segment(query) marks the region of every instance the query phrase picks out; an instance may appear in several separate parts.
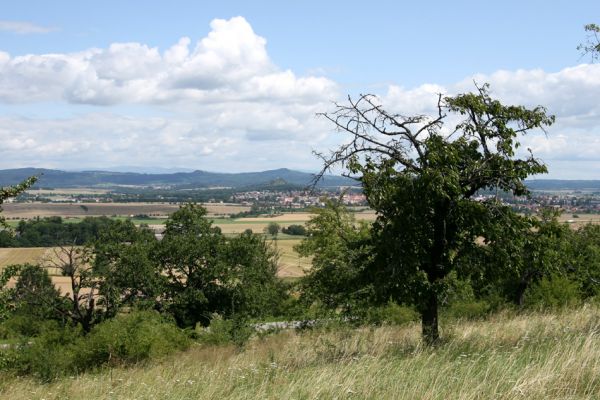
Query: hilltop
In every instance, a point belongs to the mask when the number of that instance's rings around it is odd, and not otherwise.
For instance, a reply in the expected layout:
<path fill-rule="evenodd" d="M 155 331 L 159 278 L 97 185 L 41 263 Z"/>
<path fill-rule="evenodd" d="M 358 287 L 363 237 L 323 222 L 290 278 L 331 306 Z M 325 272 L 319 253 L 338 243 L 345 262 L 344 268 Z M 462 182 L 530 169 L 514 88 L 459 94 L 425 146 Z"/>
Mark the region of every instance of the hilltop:
<path fill-rule="evenodd" d="M 54 188 L 129 186 L 153 186 L 160 185 L 180 187 L 216 187 L 241 188 L 253 186 L 265 186 L 274 182 L 280 185 L 285 184 L 303 187 L 309 186 L 314 178 L 314 174 L 292 170 L 284 168 L 257 172 L 231 173 L 211 172 L 198 170 L 191 172 L 161 173 L 156 174 L 132 172 L 90 171 L 82 171 L 78 172 L 38 168 L 0 169 L 0 186 L 13 185 L 30 176 L 36 176 L 40 177 L 35 187 Z M 317 183 L 319 188 L 346 186 L 356 186 L 357 182 L 352 179 L 340 176 L 328 175 Z"/>

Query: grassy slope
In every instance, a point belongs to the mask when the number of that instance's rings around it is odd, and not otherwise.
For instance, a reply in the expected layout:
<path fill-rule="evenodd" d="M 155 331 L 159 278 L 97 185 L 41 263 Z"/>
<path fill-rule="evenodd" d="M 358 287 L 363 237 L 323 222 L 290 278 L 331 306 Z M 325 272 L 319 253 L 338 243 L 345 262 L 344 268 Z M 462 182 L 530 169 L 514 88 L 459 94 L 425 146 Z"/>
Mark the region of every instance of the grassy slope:
<path fill-rule="evenodd" d="M 239 352 L 231 347 L 196 347 L 185 353 L 163 361 L 131 369 L 121 369 L 67 378 L 49 385 L 39 385 L 32 381 L 0 376 L 0 397 L 14 399 L 38 398 L 53 399 L 115 398 L 126 399 L 341 399 L 361 398 L 376 399 L 495 399 L 600 398 L 600 308 L 587 306 L 578 310 L 552 315 L 535 314 L 518 316 L 498 315 L 487 321 L 454 323 L 445 327 L 446 342 L 434 350 L 421 347 L 418 325 L 401 328 L 388 327 L 369 329 L 318 331 L 301 334 L 288 332 L 252 341 L 244 352 Z"/>

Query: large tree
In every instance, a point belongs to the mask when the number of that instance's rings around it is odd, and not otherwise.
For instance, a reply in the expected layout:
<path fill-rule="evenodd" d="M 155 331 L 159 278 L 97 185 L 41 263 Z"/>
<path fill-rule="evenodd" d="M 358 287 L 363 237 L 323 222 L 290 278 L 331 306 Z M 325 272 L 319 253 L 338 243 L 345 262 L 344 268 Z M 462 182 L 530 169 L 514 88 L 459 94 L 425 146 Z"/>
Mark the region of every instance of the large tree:
<path fill-rule="evenodd" d="M 462 254 L 476 243 L 478 237 L 485 237 L 490 225 L 508 211 L 496 198 L 480 202 L 476 195 L 482 190 L 489 189 L 523 195 L 528 193 L 523 180 L 530 175 L 547 172 L 546 166 L 529 152 L 522 156 L 516 154 L 519 137 L 531 131 L 551 125 L 555 119 L 541 106 L 530 109 L 520 106 L 507 106 L 490 97 L 488 85 L 483 85 L 474 93 L 461 94 L 453 97 L 438 97 L 437 112 L 434 116 L 408 116 L 386 111 L 374 95 L 362 95 L 356 100 L 349 98 L 347 104 L 337 104 L 334 112 L 321 114 L 349 137 L 348 141 L 329 154 L 319 154 L 324 163 L 322 174 L 334 167 L 342 165 L 350 175 L 359 177 L 370 206 L 378 212 L 373 228 L 376 255 L 372 275 L 379 285 L 382 295 L 402 302 L 410 297 L 421 313 L 424 339 L 429 342 L 438 340 L 438 300 L 448 274 L 456 269 Z M 459 122 L 452 124 L 451 117 L 458 117 Z"/>

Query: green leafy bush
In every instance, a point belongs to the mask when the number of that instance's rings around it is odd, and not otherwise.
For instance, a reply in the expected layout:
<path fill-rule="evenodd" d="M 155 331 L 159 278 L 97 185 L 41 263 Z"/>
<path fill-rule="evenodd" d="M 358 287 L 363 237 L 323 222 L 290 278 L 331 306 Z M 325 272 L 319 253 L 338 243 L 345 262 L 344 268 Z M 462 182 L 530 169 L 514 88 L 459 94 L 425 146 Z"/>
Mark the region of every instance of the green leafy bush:
<path fill-rule="evenodd" d="M 547 309 L 555 309 L 579 304 L 581 301 L 581 292 L 577 283 L 572 281 L 566 277 L 554 274 L 548 277 L 545 277 L 531 286 L 525 294 L 525 305 L 530 308 Z"/>
<path fill-rule="evenodd" d="M 249 339 L 255 331 L 253 327 L 244 320 L 239 318 L 233 319 L 224 319 L 217 315 L 211 319 L 210 327 L 197 327 L 196 332 L 201 343 L 213 345 L 220 345 L 232 343 L 241 348 Z"/>
<path fill-rule="evenodd" d="M 48 382 L 62 375 L 70 373 L 77 373 L 77 352 L 82 344 L 81 330 L 70 327 L 60 327 L 56 322 L 45 325 L 37 337 L 33 339 L 23 339 L 21 343 L 16 344 L 6 351 L 4 356 L 5 360 L 4 368 L 14 371 L 19 375 L 30 375 L 43 382 Z"/>
<path fill-rule="evenodd" d="M 85 346 L 81 349 L 80 354 L 83 364 L 101 365 L 108 362 L 112 364 L 130 364 L 153 358 L 159 358 L 174 352 L 182 350 L 188 347 L 190 341 L 186 334 L 172 322 L 154 311 L 137 311 L 130 314 L 121 315 L 111 320 L 106 321 L 96 326 L 85 339 Z"/>
<path fill-rule="evenodd" d="M 136 311 L 101 323 L 94 327 L 88 335 L 84 336 L 80 328 L 62 327 L 55 323 L 47 323 L 37 337 L 26 339 L 21 343 L 4 350 L 0 356 L 0 368 L 13 371 L 19 375 L 29 375 L 46 382 L 67 374 L 75 374 L 99 368 L 106 365 L 127 365 L 140 362 L 147 359 L 158 358 L 187 348 L 190 342 L 189 337 L 173 323 L 154 311 Z"/>
<path fill-rule="evenodd" d="M 466 299 L 461 301 L 456 301 L 452 303 L 445 309 L 445 313 L 448 317 L 458 319 L 475 319 L 484 317 L 489 314 L 491 307 L 489 303 L 483 300 L 478 301 L 476 300 L 467 301 Z"/>
<path fill-rule="evenodd" d="M 365 319 L 367 323 L 379 325 L 381 324 L 398 325 L 404 325 L 418 320 L 419 316 L 417 311 L 410 307 L 396 304 L 396 303 L 391 302 L 384 306 L 369 308 L 366 312 Z"/>

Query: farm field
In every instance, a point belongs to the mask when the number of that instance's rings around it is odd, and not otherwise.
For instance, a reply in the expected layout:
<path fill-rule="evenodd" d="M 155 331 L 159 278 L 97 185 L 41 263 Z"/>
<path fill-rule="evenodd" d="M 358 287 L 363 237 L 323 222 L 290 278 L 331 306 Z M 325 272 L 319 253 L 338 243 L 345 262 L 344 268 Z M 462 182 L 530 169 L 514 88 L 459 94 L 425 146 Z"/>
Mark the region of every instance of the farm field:
<path fill-rule="evenodd" d="M 127 368 L 117 366 L 96 372 L 62 378 L 50 384 L 42 384 L 31 378 L 0 375 L 0 397 L 13 400 L 30 399 L 283 399 L 515 399 L 600 399 L 600 338 L 598 334 L 600 315 L 598 306 L 587 306 L 550 313 L 500 313 L 480 321 L 442 320 L 444 341 L 435 347 L 423 346 L 420 336 L 420 326 L 416 323 L 400 326 L 285 331 L 265 337 L 252 339 L 242 350 L 233 346 L 195 345 L 186 351 L 164 359 Z"/>
<path fill-rule="evenodd" d="M 231 234 L 236 233 L 241 233 L 247 229 L 251 229 L 255 233 L 261 233 L 268 224 L 272 222 L 279 224 L 282 228 L 294 224 L 306 224 L 314 214 L 308 213 L 284 213 L 284 214 L 272 217 L 257 217 L 233 219 L 214 219 L 213 221 L 214 225 L 219 226 L 223 233 Z M 377 215 L 372 211 L 367 211 L 354 214 L 357 220 L 362 220 L 373 221 Z"/>
<path fill-rule="evenodd" d="M 24 192 L 33 195 L 91 195 L 106 194 L 111 191 L 107 189 L 87 188 L 64 188 L 44 189 L 30 188 Z"/>
<path fill-rule="evenodd" d="M 596 224 L 600 224 L 600 214 L 595 214 L 581 213 L 575 214 L 565 212 L 559 217 L 559 221 L 564 222 L 568 222 L 570 226 L 576 229 L 580 227 L 589 223 Z M 573 217 L 574 214 L 576 217 Z"/>
<path fill-rule="evenodd" d="M 279 252 L 279 271 L 278 275 L 283 278 L 297 278 L 303 276 L 306 269 L 310 268 L 311 262 L 309 258 L 300 257 L 292 248 L 302 240 L 297 237 L 284 235 L 279 235 L 278 241 L 267 240 Z M 15 264 L 22 264 L 27 263 L 36 264 L 58 259 L 59 248 L 48 248 L 40 247 L 38 248 L 0 248 L 0 271 L 7 266 Z M 66 293 L 66 278 L 57 275 L 57 271 L 49 271 L 56 286 L 61 288 L 62 293 Z"/>
<path fill-rule="evenodd" d="M 37 217 L 42 217 L 59 216 L 67 218 L 93 216 L 131 216 L 140 214 L 144 214 L 156 216 L 166 216 L 174 212 L 179 208 L 179 204 L 159 203 L 11 203 L 3 205 L 3 215 L 8 219 L 29 219 Z M 206 203 L 202 205 L 207 209 L 209 215 L 215 216 L 232 214 L 250 210 L 251 207 L 237 204 L 224 204 Z"/>

